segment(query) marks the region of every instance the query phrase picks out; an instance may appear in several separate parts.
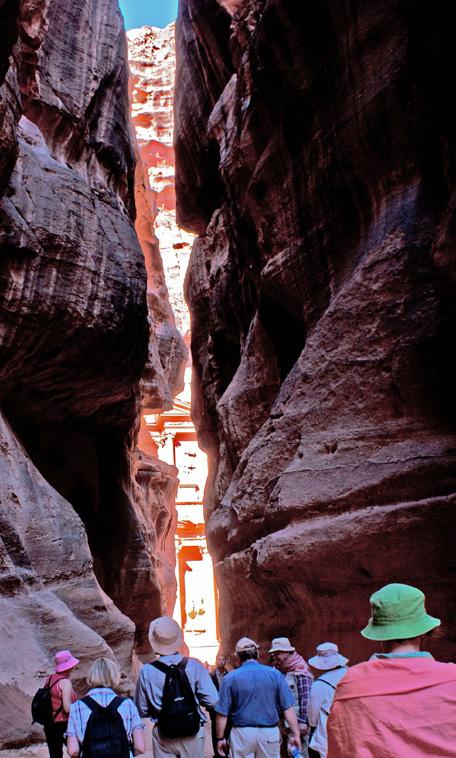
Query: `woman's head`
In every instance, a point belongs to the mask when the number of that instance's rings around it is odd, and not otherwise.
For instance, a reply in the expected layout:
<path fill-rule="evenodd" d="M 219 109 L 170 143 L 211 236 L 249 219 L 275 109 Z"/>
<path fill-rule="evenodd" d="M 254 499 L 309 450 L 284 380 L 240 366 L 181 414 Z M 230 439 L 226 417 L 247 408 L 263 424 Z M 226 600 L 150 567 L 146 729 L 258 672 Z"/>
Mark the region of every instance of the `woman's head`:
<path fill-rule="evenodd" d="M 87 679 L 88 685 L 92 688 L 102 687 L 115 688 L 119 685 L 120 679 L 120 672 L 118 667 L 112 660 L 102 657 L 96 660 L 95 660 L 90 669 Z"/>
<path fill-rule="evenodd" d="M 65 673 L 69 675 L 72 670 L 78 665 L 80 661 L 68 650 L 61 650 L 55 654 L 55 669 L 56 673 Z"/>

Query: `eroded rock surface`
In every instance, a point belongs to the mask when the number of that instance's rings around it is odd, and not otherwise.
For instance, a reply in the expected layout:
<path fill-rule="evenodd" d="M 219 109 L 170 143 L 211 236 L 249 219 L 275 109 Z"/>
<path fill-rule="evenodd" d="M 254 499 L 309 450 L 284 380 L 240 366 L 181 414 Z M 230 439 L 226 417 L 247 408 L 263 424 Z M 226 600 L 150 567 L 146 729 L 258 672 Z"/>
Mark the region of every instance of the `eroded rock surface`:
<path fill-rule="evenodd" d="M 117 0 L 83 3 L 1 0 L 0 103 L 0 413 L 0 555 L 0 624 L 3 639 L 0 664 L 1 721 L 0 746 L 21 744 L 39 735 L 30 725 L 30 698 L 39 678 L 49 671 L 54 651 L 67 646 L 84 661 L 77 676 L 81 683 L 92 659 L 102 653 L 117 657 L 127 678 L 135 664 L 133 642 L 141 653 L 150 617 L 169 609 L 174 582 L 169 546 L 175 517 L 172 506 L 177 482 L 175 469 L 141 457 L 134 449 L 142 401 L 157 412 L 171 404 L 172 395 L 179 387 L 183 350 L 163 287 L 152 279 L 147 289 L 144 256 L 135 231 L 135 156 L 129 112 L 126 38 Z M 153 224 L 149 206 L 141 209 L 141 224 Z"/>
<path fill-rule="evenodd" d="M 154 227 L 149 239 L 150 258 L 157 258 L 164 275 L 176 324 L 181 334 L 185 336 L 189 333 L 189 314 L 183 295 L 184 280 L 194 235 L 187 233 L 176 225 L 176 212 L 173 137 L 174 120 L 173 115 L 175 68 L 175 25 L 171 24 L 163 29 L 147 26 L 127 32 L 129 62 L 131 74 L 132 116 L 142 162 L 146 172 L 145 180 L 148 185 L 149 201 L 153 209 Z M 160 252 L 158 256 L 153 252 L 159 248 Z M 154 278 L 157 282 L 157 271 Z"/>
<path fill-rule="evenodd" d="M 454 374 L 449 347 L 454 327 L 454 122 L 445 93 L 454 56 L 446 18 L 423 8 L 411 15 L 399 1 L 346 6 L 330 1 L 314 5 L 278 0 L 249 3 L 183 0 L 177 25 L 176 170 L 178 217 L 183 226 L 200 234 L 194 243 L 187 284 L 194 365 L 194 418 L 200 439 L 211 458 L 212 477 L 208 487 L 208 535 L 220 586 L 222 632 L 228 650 L 237 637 L 247 634 L 266 644 L 271 637 L 287 633 L 306 654 L 322 639 L 334 639 L 354 661 L 373 652 L 357 633 L 366 621 L 370 592 L 389 581 L 417 583 L 428 594 L 430 608 L 447 622 L 445 637 L 433 648 L 446 659 L 454 658 L 456 647 L 456 607 L 452 587 L 456 468 Z"/>

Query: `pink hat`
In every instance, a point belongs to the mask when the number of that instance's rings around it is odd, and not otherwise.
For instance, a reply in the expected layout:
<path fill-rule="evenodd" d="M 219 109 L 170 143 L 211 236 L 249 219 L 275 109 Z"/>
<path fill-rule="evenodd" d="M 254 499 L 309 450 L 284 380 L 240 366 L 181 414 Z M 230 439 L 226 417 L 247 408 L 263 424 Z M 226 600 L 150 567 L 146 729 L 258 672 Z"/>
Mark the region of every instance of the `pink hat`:
<path fill-rule="evenodd" d="M 55 653 L 55 669 L 56 673 L 60 673 L 68 670 L 76 666 L 80 661 L 72 655 L 69 650 L 63 650 Z"/>

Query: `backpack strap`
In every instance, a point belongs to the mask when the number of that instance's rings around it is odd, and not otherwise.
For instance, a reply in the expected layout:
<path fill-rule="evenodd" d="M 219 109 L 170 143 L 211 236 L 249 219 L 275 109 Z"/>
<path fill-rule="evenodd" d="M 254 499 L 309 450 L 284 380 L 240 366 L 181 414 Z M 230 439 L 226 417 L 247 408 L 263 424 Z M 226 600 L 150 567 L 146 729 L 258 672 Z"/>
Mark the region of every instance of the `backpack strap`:
<path fill-rule="evenodd" d="M 165 664 L 158 660 L 153 662 L 152 663 L 151 665 L 160 671 L 165 674 L 167 674 L 170 667 L 170 666 Z"/>
<path fill-rule="evenodd" d="M 86 704 L 92 712 L 109 711 L 110 715 L 116 712 L 122 703 L 126 698 L 120 696 L 116 696 L 112 699 L 108 705 L 104 707 L 99 704 L 95 699 L 88 695 L 81 700 Z"/>
<path fill-rule="evenodd" d="M 315 681 L 319 681 L 324 683 L 328 685 L 333 689 L 335 690 L 336 688 L 333 684 L 322 678 L 319 678 Z"/>
<path fill-rule="evenodd" d="M 114 697 L 111 701 L 107 706 L 106 708 L 110 715 L 113 715 L 116 711 L 117 713 L 119 706 L 123 703 L 126 698 L 123 697 L 118 695 L 118 696 Z"/>
<path fill-rule="evenodd" d="M 104 708 L 98 703 L 90 696 L 89 695 L 81 699 L 84 704 L 88 706 L 92 713 L 93 712 L 98 712 Z"/>
<path fill-rule="evenodd" d="M 188 662 L 188 657 L 184 657 L 176 664 L 165 664 L 159 660 L 152 662 L 151 666 L 153 666 L 162 672 L 162 673 L 167 674 L 169 669 L 172 665 L 176 665 L 184 671 Z"/>
<path fill-rule="evenodd" d="M 55 675 L 51 674 L 48 678 L 45 686 L 49 691 L 51 693 L 54 686 L 60 682 L 61 678 L 56 679 L 51 685 L 52 677 Z M 63 709 L 63 701 L 61 696 L 61 706 L 54 712 L 52 709 L 52 720 L 54 723 L 56 718 Z M 52 700 L 51 702 L 51 709 L 52 707 Z M 61 695 L 61 690 L 59 690 L 60 694 Z"/>

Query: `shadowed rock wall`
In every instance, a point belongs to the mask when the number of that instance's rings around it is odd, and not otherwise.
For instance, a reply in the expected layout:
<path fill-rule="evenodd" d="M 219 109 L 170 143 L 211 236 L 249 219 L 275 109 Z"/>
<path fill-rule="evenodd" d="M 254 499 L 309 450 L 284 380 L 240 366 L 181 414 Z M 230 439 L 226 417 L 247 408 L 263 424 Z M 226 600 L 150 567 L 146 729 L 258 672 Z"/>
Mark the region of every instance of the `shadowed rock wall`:
<path fill-rule="evenodd" d="M 156 557 L 166 550 L 175 520 L 173 505 L 177 483 L 175 470 L 134 453 L 141 401 L 157 411 L 170 406 L 179 385 L 183 350 L 163 288 L 155 287 L 153 302 L 147 298 L 144 257 L 135 232 L 135 159 L 129 115 L 126 40 L 117 0 L 91 0 L 73 5 L 65 0 L 0 0 L 0 269 L 0 625 L 2 640 L 0 655 L 1 745 L 16 745 L 42 734 L 38 727 L 30 727 L 30 698 L 40 677 L 49 672 L 53 651 L 66 646 L 82 659 L 77 678 L 82 682 L 91 660 L 101 654 L 116 656 L 126 676 L 131 672 L 135 624 L 137 651 L 143 650 L 149 620 L 170 606 L 169 571 Z"/>
<path fill-rule="evenodd" d="M 222 632 L 226 646 L 245 633 L 265 643 L 273 636 L 289 634 L 305 654 L 324 639 L 334 639 L 354 661 L 373 651 L 357 632 L 367 622 L 369 593 L 388 581 L 414 582 L 428 593 L 430 611 L 447 621 L 446 637 L 433 649 L 450 659 L 456 653 L 456 603 L 453 589 L 454 571 L 456 453 L 454 371 L 450 346 L 454 329 L 455 265 L 454 120 L 446 92 L 455 61 L 446 12 L 427 3 L 326 1 L 311 5 L 290 0 L 257 0 L 253 3 L 183 0 L 177 25 L 176 178 L 179 223 L 200 235 L 194 243 L 187 283 L 194 367 L 194 420 L 212 465 L 208 490 L 208 535 L 220 587 Z"/>

